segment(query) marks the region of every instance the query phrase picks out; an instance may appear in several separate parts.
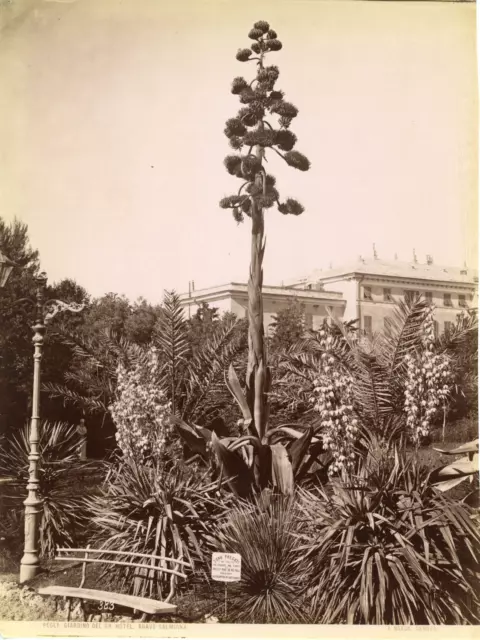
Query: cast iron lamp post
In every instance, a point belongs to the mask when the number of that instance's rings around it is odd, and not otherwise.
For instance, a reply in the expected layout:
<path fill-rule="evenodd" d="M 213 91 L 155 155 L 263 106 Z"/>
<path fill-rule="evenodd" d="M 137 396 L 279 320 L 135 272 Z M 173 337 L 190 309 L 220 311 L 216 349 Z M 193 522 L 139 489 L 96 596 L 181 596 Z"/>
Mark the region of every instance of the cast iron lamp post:
<path fill-rule="evenodd" d="M 84 308 L 84 304 L 73 303 L 69 304 L 58 300 L 48 300 L 44 302 L 47 279 L 45 272 L 36 277 L 37 286 L 35 303 L 36 311 L 35 323 L 33 327 L 34 365 L 32 409 L 31 425 L 29 437 L 30 452 L 28 457 L 29 463 L 29 478 L 27 486 L 28 496 L 24 503 L 25 507 L 25 537 L 24 554 L 21 561 L 20 572 L 20 583 L 30 580 L 37 575 L 39 568 L 39 556 L 38 549 L 40 517 L 42 511 L 43 501 L 39 494 L 39 464 L 40 454 L 38 449 L 40 430 L 40 368 L 46 325 L 58 312 L 65 311 L 79 312 Z"/>
<path fill-rule="evenodd" d="M 34 347 L 34 364 L 32 410 L 31 423 L 29 435 L 29 477 L 27 487 L 28 495 L 24 503 L 25 507 L 25 535 L 24 554 L 21 560 L 20 573 L 20 584 L 30 580 L 36 576 L 39 570 L 39 554 L 38 549 L 40 518 L 42 511 L 43 501 L 40 495 L 39 467 L 40 453 L 38 448 L 40 436 L 40 393 L 41 361 L 46 325 L 57 313 L 68 310 L 74 312 L 80 312 L 86 305 L 75 303 L 67 303 L 57 300 L 50 300 L 44 301 L 47 281 L 46 273 L 41 273 L 36 278 L 36 293 L 35 300 L 24 299 L 18 300 L 16 304 L 27 302 L 33 303 L 36 310 L 33 341 Z M 14 265 L 7 257 L 0 253 L 0 286 L 4 286 Z"/>

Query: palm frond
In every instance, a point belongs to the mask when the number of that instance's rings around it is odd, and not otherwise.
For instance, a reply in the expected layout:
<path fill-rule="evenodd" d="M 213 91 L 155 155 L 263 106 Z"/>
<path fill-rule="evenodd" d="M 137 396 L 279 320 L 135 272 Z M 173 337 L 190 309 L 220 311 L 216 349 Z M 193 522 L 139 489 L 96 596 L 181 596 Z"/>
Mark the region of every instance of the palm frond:
<path fill-rule="evenodd" d="M 448 352 L 446 353 L 456 352 L 462 347 L 470 336 L 476 336 L 478 331 L 478 314 L 476 309 L 469 309 L 460 314 L 457 318 L 457 321 L 449 331 L 445 332 L 438 337 L 436 346 L 439 352 Z"/>
<path fill-rule="evenodd" d="M 177 411 L 179 399 L 178 385 L 184 368 L 190 354 L 190 347 L 188 343 L 188 328 L 179 296 L 173 291 L 165 291 L 162 313 L 155 328 L 154 343 L 159 347 L 162 363 L 165 364 L 164 370 L 163 385 L 168 386 L 174 415 Z"/>
<path fill-rule="evenodd" d="M 70 404 L 71 406 L 75 406 L 84 410 L 88 413 L 108 413 L 108 404 L 107 404 L 99 398 L 87 396 L 78 393 L 67 386 L 53 383 L 44 383 L 41 389 L 48 393 L 51 398 L 59 398 L 63 400 L 64 404 Z"/>
<path fill-rule="evenodd" d="M 391 378 L 404 369 L 405 365 L 405 356 L 420 347 L 422 338 L 421 327 L 425 320 L 429 307 L 428 303 L 420 297 L 417 297 L 408 303 L 400 301 L 396 304 L 388 326 L 379 341 L 378 354 L 387 369 Z"/>
<path fill-rule="evenodd" d="M 212 403 L 226 402 L 229 397 L 228 392 L 224 384 L 224 373 L 235 359 L 239 355 L 245 350 L 246 342 L 244 335 L 237 332 L 238 320 L 232 318 L 218 327 L 210 339 L 207 339 L 187 365 L 184 379 L 185 393 L 182 409 L 182 417 L 188 421 L 197 421 L 212 409 Z"/>

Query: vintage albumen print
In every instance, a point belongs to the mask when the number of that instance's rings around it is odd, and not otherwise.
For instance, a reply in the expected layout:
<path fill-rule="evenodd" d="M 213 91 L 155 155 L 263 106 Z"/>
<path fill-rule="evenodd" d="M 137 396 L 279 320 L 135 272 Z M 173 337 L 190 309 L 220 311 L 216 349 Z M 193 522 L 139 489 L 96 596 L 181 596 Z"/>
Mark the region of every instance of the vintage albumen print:
<path fill-rule="evenodd" d="M 472 637 L 480 620 L 480 521 L 478 497 L 478 111 L 475 2 L 312 0 L 0 0 L 0 632 L 3 637 L 61 636 L 232 637 L 398 637 L 401 633 Z"/>

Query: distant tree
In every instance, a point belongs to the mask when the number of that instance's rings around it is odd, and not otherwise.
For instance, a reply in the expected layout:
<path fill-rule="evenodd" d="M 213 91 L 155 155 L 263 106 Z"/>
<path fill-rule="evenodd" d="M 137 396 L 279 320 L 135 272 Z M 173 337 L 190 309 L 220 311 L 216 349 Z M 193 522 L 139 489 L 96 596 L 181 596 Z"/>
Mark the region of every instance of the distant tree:
<path fill-rule="evenodd" d="M 72 346 L 64 344 L 63 335 L 67 333 L 74 333 L 83 329 L 90 304 L 90 296 L 86 290 L 72 279 L 64 279 L 59 282 L 47 287 L 46 299 L 57 299 L 69 303 L 74 302 L 86 305 L 81 313 L 61 313 L 54 317 L 48 324 L 45 339 L 42 362 L 42 383 L 61 383 L 66 375 L 74 366 L 74 355 Z M 53 422 L 59 421 L 73 424 L 82 417 L 82 413 L 67 406 L 63 403 L 49 398 L 47 394 L 42 393 L 41 404 L 42 415 L 46 417 Z"/>
<path fill-rule="evenodd" d="M 207 302 L 201 302 L 196 312 L 188 321 L 188 340 L 193 351 L 195 352 L 206 338 L 211 335 L 220 322 L 218 308 L 211 308 Z"/>
<path fill-rule="evenodd" d="M 276 350 L 289 348 L 302 338 L 305 330 L 305 315 L 300 303 L 294 299 L 285 308 L 280 310 L 274 317 L 270 327 L 271 337 L 270 345 L 272 349 Z"/>
<path fill-rule="evenodd" d="M 124 336 L 126 331 L 125 327 L 128 319 L 132 312 L 132 308 L 130 302 L 125 296 L 110 292 L 99 298 L 93 299 L 85 318 L 86 329 L 91 335 L 107 331 L 111 331 L 120 336 Z"/>
<path fill-rule="evenodd" d="M 32 315 L 21 305 L 17 304 L 20 299 L 33 297 L 35 290 L 35 278 L 40 269 L 38 252 L 31 247 L 28 234 L 28 226 L 16 220 L 9 224 L 0 217 L 0 250 L 19 266 L 14 268 L 6 285 L 0 292 L 0 428 L 3 433 L 8 427 L 22 427 L 28 413 L 28 399 L 31 392 L 32 360 Z"/>
<path fill-rule="evenodd" d="M 39 254 L 30 245 L 27 225 L 15 220 L 11 225 L 0 219 L 0 250 L 17 264 L 19 268 L 14 268 L 6 285 L 0 292 L 0 428 L 2 432 L 21 429 L 30 416 L 33 372 L 33 362 L 32 327 L 35 311 L 32 304 L 21 304 L 22 299 L 34 300 L 36 289 L 35 278 L 40 271 Z M 67 327 L 69 331 L 76 330 L 83 322 L 82 314 L 58 314 L 49 324 L 45 339 L 42 362 L 42 381 L 56 382 L 69 369 L 72 358 L 72 351 L 65 346 L 59 336 Z M 85 289 L 69 278 L 48 286 L 45 293 L 45 299 L 58 299 L 68 302 L 89 303 L 89 297 Z M 53 403 L 42 395 L 41 401 L 42 415 L 48 415 L 49 419 L 70 421 L 76 418 L 70 410 L 66 411 L 61 403 Z"/>
<path fill-rule="evenodd" d="M 139 298 L 134 304 L 130 306 L 130 311 L 125 320 L 123 330 L 125 337 L 130 341 L 136 344 L 145 345 L 152 341 L 155 327 L 161 315 L 161 305 L 154 306 L 149 303 L 143 298 Z"/>
<path fill-rule="evenodd" d="M 281 201 L 274 176 L 266 172 L 265 165 L 267 150 L 279 156 L 290 166 L 302 171 L 309 170 L 310 162 L 304 155 L 294 149 L 297 138 L 290 130 L 290 125 L 299 110 L 292 104 L 284 100 L 284 92 L 274 87 L 279 76 L 279 67 L 265 65 L 267 53 L 279 51 L 283 47 L 275 32 L 266 21 L 257 21 L 248 35 L 253 42 L 249 48 L 239 49 L 236 56 L 239 62 L 255 61 L 257 66 L 256 76 L 249 82 L 243 77 L 236 77 L 233 81 L 231 91 L 238 96 L 242 106 L 236 116 L 227 120 L 224 132 L 236 154 L 227 156 L 224 161 L 227 172 L 243 181 L 237 193 L 223 198 L 219 205 L 225 209 L 231 209 L 235 220 L 240 224 L 246 214 L 252 221 L 250 276 L 248 284 L 249 351 L 246 377 L 246 399 L 252 419 L 250 426 L 251 434 L 262 439 L 267 428 L 270 375 L 267 364 L 264 340 L 263 301 L 262 295 L 263 273 L 262 267 L 265 248 L 264 231 L 264 216 L 266 211 L 275 206 L 283 215 L 300 215 L 304 209 L 300 203 L 291 198 Z M 279 120 L 273 125 L 268 116 L 274 116 Z"/>

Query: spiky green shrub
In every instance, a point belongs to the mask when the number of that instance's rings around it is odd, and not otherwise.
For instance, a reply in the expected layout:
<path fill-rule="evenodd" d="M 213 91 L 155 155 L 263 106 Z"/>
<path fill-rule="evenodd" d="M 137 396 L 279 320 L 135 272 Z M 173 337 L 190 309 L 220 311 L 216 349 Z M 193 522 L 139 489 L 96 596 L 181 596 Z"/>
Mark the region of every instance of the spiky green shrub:
<path fill-rule="evenodd" d="M 381 624 L 476 624 L 480 619 L 479 582 L 480 533 L 473 520 L 472 510 L 436 490 L 429 481 L 428 471 L 416 466 L 414 459 L 407 460 L 404 454 L 388 452 L 377 454 L 370 450 L 358 476 L 347 482 L 333 482 L 329 496 L 321 489 L 310 492 L 303 491 L 302 507 L 305 515 L 304 543 L 300 546 L 310 563 L 312 616 L 320 623 Z"/>
<path fill-rule="evenodd" d="M 241 582 L 229 585 L 228 600 L 228 621 L 255 623 L 287 623 L 304 622 L 303 610 L 305 590 L 308 583 L 307 567 L 297 539 L 298 525 L 298 509 L 293 496 L 272 495 L 267 499 L 259 497 L 252 503 L 239 503 L 229 512 L 227 521 L 218 527 L 214 533 L 216 551 L 239 553 L 242 559 Z"/>
<path fill-rule="evenodd" d="M 39 451 L 40 453 L 39 494 L 43 501 L 43 508 L 40 527 L 40 552 L 43 557 L 51 557 L 55 552 L 56 546 L 73 545 L 89 526 L 89 515 L 85 500 L 85 484 L 79 481 L 79 473 L 83 476 L 98 475 L 99 463 L 80 462 L 78 458 L 79 437 L 76 432 L 75 428 L 64 423 L 54 423 L 42 422 L 40 429 Z M 5 506 L 14 512 L 21 513 L 24 509 L 23 503 L 27 496 L 29 441 L 28 443 L 29 428 L 27 424 L 18 434 L 4 444 L 0 451 L 0 475 L 12 477 L 12 481 L 2 485 L 3 498 Z"/>
<path fill-rule="evenodd" d="M 91 542 L 95 547 L 118 551 L 145 553 L 181 560 L 191 564 L 193 569 L 185 569 L 190 577 L 194 571 L 200 572 L 205 569 L 208 533 L 229 504 L 228 497 L 219 500 L 219 483 L 210 483 L 206 476 L 195 475 L 186 466 L 174 466 L 169 469 L 163 464 L 144 466 L 134 459 L 127 458 L 112 467 L 100 495 L 94 497 L 90 504 L 95 532 Z M 157 573 L 155 577 L 148 577 L 134 569 L 123 568 L 112 572 L 124 590 L 138 594 L 164 599 L 175 592 L 179 583 L 179 576 Z M 166 568 L 173 568 L 169 563 Z"/>

